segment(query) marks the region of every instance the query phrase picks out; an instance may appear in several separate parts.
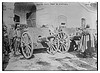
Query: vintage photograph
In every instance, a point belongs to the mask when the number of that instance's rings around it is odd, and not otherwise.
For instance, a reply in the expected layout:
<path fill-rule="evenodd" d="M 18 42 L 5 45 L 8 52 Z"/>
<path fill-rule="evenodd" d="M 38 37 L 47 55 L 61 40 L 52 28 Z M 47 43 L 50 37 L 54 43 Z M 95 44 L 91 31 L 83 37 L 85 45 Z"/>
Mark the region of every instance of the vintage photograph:
<path fill-rule="evenodd" d="M 2 2 L 2 71 L 98 71 L 98 2 Z"/>

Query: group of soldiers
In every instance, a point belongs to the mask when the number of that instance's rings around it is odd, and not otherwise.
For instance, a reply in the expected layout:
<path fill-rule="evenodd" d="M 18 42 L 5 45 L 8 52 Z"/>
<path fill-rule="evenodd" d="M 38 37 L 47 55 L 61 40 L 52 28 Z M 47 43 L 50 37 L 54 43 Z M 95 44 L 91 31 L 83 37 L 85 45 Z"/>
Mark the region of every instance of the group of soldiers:
<path fill-rule="evenodd" d="M 20 26 L 17 22 L 13 27 L 13 24 L 9 30 L 5 24 L 3 24 L 3 54 L 6 55 L 4 54 L 9 55 L 10 51 L 11 53 L 12 51 L 14 56 L 19 54 L 20 52 L 19 48 L 20 48 L 21 35 Z"/>

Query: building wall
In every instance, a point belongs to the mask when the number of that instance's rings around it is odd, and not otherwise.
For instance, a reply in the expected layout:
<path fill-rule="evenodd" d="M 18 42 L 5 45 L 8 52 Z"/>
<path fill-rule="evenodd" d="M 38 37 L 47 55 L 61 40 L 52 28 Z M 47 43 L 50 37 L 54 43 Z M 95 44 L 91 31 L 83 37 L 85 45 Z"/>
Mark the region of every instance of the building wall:
<path fill-rule="evenodd" d="M 18 3 L 20 2 L 17 3 L 16 1 L 15 6 L 14 12 L 15 14 L 20 16 L 20 22 L 21 24 L 25 24 L 29 26 L 29 27 L 36 26 L 35 20 L 36 22 L 35 18 L 36 20 L 36 11 L 35 13 L 36 9 L 34 8 L 36 8 L 34 4 L 35 3 L 30 2 L 32 3 L 28 2 L 22 2 Z M 27 13 L 31 13 L 32 14 L 28 17 L 28 20 L 27 17 Z M 30 12 L 34 12 L 32 13 Z"/>
<path fill-rule="evenodd" d="M 20 24 L 27 24 L 26 19 L 26 12 L 21 10 L 22 11 L 16 11 L 16 8 L 14 11 L 14 14 L 18 15 L 19 17 L 20 15 Z"/>
<path fill-rule="evenodd" d="M 52 25 L 55 27 L 59 25 L 60 25 L 59 22 L 58 16 L 59 17 L 61 15 L 65 16 L 67 18 L 67 22 L 66 26 L 69 27 L 75 27 L 73 28 L 77 27 L 81 27 L 81 19 L 83 16 L 86 20 L 86 24 L 90 25 L 90 28 L 95 29 L 96 28 L 95 24 L 96 26 L 97 15 L 98 14 L 94 13 L 88 11 L 84 8 L 78 3 L 68 3 L 65 5 L 54 5 L 46 4 L 38 6 L 37 9 L 38 9 L 36 13 L 36 21 L 37 25 L 41 26 L 42 25 L 49 25 L 47 24 Z"/>
<path fill-rule="evenodd" d="M 14 16 L 14 3 L 13 2 L 11 3 L 7 2 L 3 2 L 3 22 L 8 28 L 12 25 L 10 24 L 14 24 L 13 18 Z"/>
<path fill-rule="evenodd" d="M 57 5 L 53 4 L 55 5 L 48 3 L 44 3 L 44 6 L 43 4 L 35 7 L 37 8 L 36 15 L 36 24 L 37 26 L 48 25 L 53 25 L 54 27 L 59 26 L 61 22 L 65 22 L 67 27 L 71 27 L 69 28 L 74 27 L 74 28 L 77 27 L 81 27 L 81 18 L 85 18 L 86 20 L 86 24 L 91 25 L 89 26 L 93 29 L 97 28 L 96 27 L 97 13 L 94 13 L 87 10 L 78 3 L 64 3 L 67 5 Z M 16 8 L 14 11 L 14 3 L 10 3 L 12 2 L 8 3 L 7 2 L 2 5 L 5 5 L 5 7 L 3 11 L 3 22 L 6 24 L 12 24 L 14 23 L 13 18 L 15 13 L 16 14 L 20 16 L 20 23 L 23 24 L 27 24 L 26 17 L 26 13 L 29 11 L 22 11 L 24 10 L 16 11 Z M 35 18 L 34 13 L 32 13 L 32 15 L 30 17 L 31 23 L 34 24 L 33 21 Z M 64 16 L 65 19 L 63 20 L 63 17 L 62 18 L 61 20 L 59 20 L 59 16 L 62 16 Z"/>
<path fill-rule="evenodd" d="M 32 16 L 28 16 L 30 17 L 27 19 L 27 24 L 31 27 L 36 27 L 36 12 L 34 12 L 30 15 Z"/>

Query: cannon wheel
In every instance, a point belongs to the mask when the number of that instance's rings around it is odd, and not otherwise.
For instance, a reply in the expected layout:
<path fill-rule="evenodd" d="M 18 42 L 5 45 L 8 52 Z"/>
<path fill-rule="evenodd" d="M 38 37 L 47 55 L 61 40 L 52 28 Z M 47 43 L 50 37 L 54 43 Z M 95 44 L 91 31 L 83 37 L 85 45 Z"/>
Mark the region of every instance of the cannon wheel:
<path fill-rule="evenodd" d="M 24 57 L 28 59 L 31 58 L 31 57 L 33 53 L 33 45 L 31 37 L 28 33 L 23 33 L 21 39 L 21 43 L 22 53 L 24 56 Z"/>
<path fill-rule="evenodd" d="M 58 40 L 58 45 L 59 43 L 58 48 L 58 52 L 63 53 L 65 53 L 69 50 L 70 44 L 69 36 L 62 32 L 61 32 L 57 34 Z"/>
<path fill-rule="evenodd" d="M 59 41 L 54 39 L 52 42 L 47 43 L 48 45 L 47 49 L 47 53 L 52 54 L 53 55 L 57 53 L 57 41 Z"/>

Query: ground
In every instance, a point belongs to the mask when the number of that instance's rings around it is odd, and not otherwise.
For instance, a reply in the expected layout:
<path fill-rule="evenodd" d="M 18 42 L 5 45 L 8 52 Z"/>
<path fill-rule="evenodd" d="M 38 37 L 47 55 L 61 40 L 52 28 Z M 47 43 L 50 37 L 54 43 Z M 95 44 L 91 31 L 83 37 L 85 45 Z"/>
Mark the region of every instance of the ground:
<path fill-rule="evenodd" d="M 34 54 L 31 59 L 25 59 L 20 53 L 19 55 L 14 57 L 12 54 L 13 53 L 10 53 L 10 57 L 7 67 L 6 66 L 5 70 L 36 70 L 34 71 L 39 70 L 37 71 L 41 70 L 40 71 L 44 70 L 42 71 L 47 70 L 45 71 L 50 70 L 48 71 L 53 70 L 57 70 L 55 71 L 60 70 L 71 70 L 69 71 L 75 70 L 73 71 L 79 70 L 83 70 L 81 71 L 86 70 L 90 70 L 88 71 L 93 70 L 91 71 L 96 70 L 97 70 L 97 63 L 96 65 L 97 59 L 91 58 L 83 58 L 77 57 L 76 52 L 74 52 L 68 53 L 68 52 L 64 54 L 58 53 L 54 54 L 56 55 L 51 55 L 47 53 L 44 49 L 37 49 L 39 50 L 34 50 L 34 51 L 33 55 Z"/>

